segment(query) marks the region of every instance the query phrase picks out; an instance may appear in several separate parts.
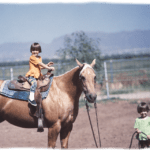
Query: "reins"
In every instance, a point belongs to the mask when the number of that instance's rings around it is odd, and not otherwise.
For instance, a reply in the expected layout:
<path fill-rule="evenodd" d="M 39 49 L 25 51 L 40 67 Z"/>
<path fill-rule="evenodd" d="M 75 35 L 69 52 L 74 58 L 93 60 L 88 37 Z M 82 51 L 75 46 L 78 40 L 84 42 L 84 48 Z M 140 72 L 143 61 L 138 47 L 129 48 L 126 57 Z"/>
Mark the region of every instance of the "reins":
<path fill-rule="evenodd" d="M 89 121 L 91 126 L 91 131 L 92 129 L 93 136 L 95 143 L 96 147 L 98 148 L 97 142 L 95 136 L 92 124 L 89 112 L 89 107 L 86 97 L 84 98 L 87 111 L 88 117 L 89 117 Z M 100 134 L 99 130 L 98 119 L 97 110 L 97 106 L 96 101 L 94 104 L 96 116 L 97 126 L 98 130 L 99 142 L 100 148 L 101 146 Z"/>

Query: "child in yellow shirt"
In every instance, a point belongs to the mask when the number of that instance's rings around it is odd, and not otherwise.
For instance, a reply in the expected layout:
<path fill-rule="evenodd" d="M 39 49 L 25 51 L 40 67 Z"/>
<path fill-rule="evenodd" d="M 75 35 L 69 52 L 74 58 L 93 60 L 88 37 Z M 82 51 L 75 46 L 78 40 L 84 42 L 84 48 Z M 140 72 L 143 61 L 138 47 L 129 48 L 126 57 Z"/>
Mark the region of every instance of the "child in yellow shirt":
<path fill-rule="evenodd" d="M 37 106 L 37 105 L 34 99 L 34 95 L 37 85 L 37 79 L 42 76 L 41 69 L 46 69 L 54 71 L 56 69 L 53 67 L 49 67 L 54 64 L 51 62 L 50 61 L 47 65 L 43 63 L 42 62 L 42 58 L 38 54 L 42 52 L 41 47 L 39 43 L 33 43 L 30 48 L 30 52 L 32 53 L 30 57 L 29 64 L 30 69 L 29 70 L 26 75 L 26 76 L 28 80 L 31 84 L 29 99 L 28 101 L 31 105 L 36 106 Z"/>

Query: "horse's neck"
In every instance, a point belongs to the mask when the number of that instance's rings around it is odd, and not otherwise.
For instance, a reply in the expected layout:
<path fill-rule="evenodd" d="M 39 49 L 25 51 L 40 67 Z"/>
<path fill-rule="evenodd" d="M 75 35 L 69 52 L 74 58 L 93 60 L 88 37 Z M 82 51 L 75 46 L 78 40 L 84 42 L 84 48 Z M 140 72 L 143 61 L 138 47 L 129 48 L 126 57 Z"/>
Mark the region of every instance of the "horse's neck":
<path fill-rule="evenodd" d="M 79 80 L 79 71 L 80 73 L 79 67 L 77 67 L 68 72 L 62 75 L 57 77 L 56 80 L 57 78 L 57 84 L 60 89 L 61 91 L 61 89 L 69 94 L 69 96 L 73 98 L 74 99 L 79 98 L 82 92 L 81 86 Z"/>
<path fill-rule="evenodd" d="M 0 80 L 0 87 L 4 81 L 5 80 Z"/>

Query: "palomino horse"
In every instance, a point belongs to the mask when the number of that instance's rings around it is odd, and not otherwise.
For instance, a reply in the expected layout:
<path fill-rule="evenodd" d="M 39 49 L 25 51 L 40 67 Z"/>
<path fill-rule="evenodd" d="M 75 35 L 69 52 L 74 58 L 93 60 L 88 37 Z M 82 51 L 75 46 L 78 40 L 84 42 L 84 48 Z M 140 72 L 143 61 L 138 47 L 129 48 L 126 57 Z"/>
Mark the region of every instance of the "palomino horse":
<path fill-rule="evenodd" d="M 95 102 L 97 96 L 95 92 L 95 80 L 96 76 L 94 71 L 92 67 L 95 65 L 95 59 L 90 65 L 88 64 L 81 64 L 77 59 L 76 61 L 78 65 L 78 66 L 73 69 L 70 71 L 62 75 L 53 78 L 53 81 L 48 95 L 47 98 L 42 101 L 42 104 L 44 112 L 44 127 L 48 127 L 48 146 L 54 148 L 55 148 L 56 141 L 59 133 L 60 133 L 61 147 L 64 148 L 68 148 L 68 141 L 73 125 L 74 122 L 78 114 L 78 112 L 79 98 L 82 92 L 84 92 L 88 102 L 92 103 Z M 6 120 L 10 123 L 17 126 L 27 128 L 37 128 L 37 118 L 32 117 L 29 115 L 29 111 L 28 102 L 15 99 L 11 99 L 4 96 L 0 95 L 0 122 Z M 0 81 L 0 86 L 3 82 L 4 81 Z"/>

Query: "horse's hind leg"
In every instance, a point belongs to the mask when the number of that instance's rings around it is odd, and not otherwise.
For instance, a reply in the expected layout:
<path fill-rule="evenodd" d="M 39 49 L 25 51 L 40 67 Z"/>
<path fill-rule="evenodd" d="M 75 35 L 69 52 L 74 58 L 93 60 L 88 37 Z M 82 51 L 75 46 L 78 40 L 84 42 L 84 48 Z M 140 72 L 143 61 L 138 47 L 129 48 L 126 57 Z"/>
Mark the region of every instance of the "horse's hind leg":
<path fill-rule="evenodd" d="M 4 121 L 6 120 L 4 119 L 3 119 L 0 115 L 0 123 Z"/>
<path fill-rule="evenodd" d="M 0 123 L 4 121 L 6 120 L 3 118 L 4 113 L 1 111 L 0 112 Z"/>
<path fill-rule="evenodd" d="M 60 131 L 61 125 L 60 127 L 60 123 L 57 123 L 55 124 L 51 127 L 48 129 L 48 147 L 50 147 L 55 148 L 56 144 L 56 142 L 58 135 Z"/>
<path fill-rule="evenodd" d="M 0 103 L 0 123 L 6 120 L 4 118 L 3 115 L 4 117 L 4 109 L 3 109 L 5 105 L 4 105 Z"/>
<path fill-rule="evenodd" d="M 65 126 L 67 127 L 61 129 L 60 133 L 61 147 L 62 148 L 68 148 L 68 141 L 70 134 L 72 130 L 73 125 L 72 122 L 69 126 Z"/>

